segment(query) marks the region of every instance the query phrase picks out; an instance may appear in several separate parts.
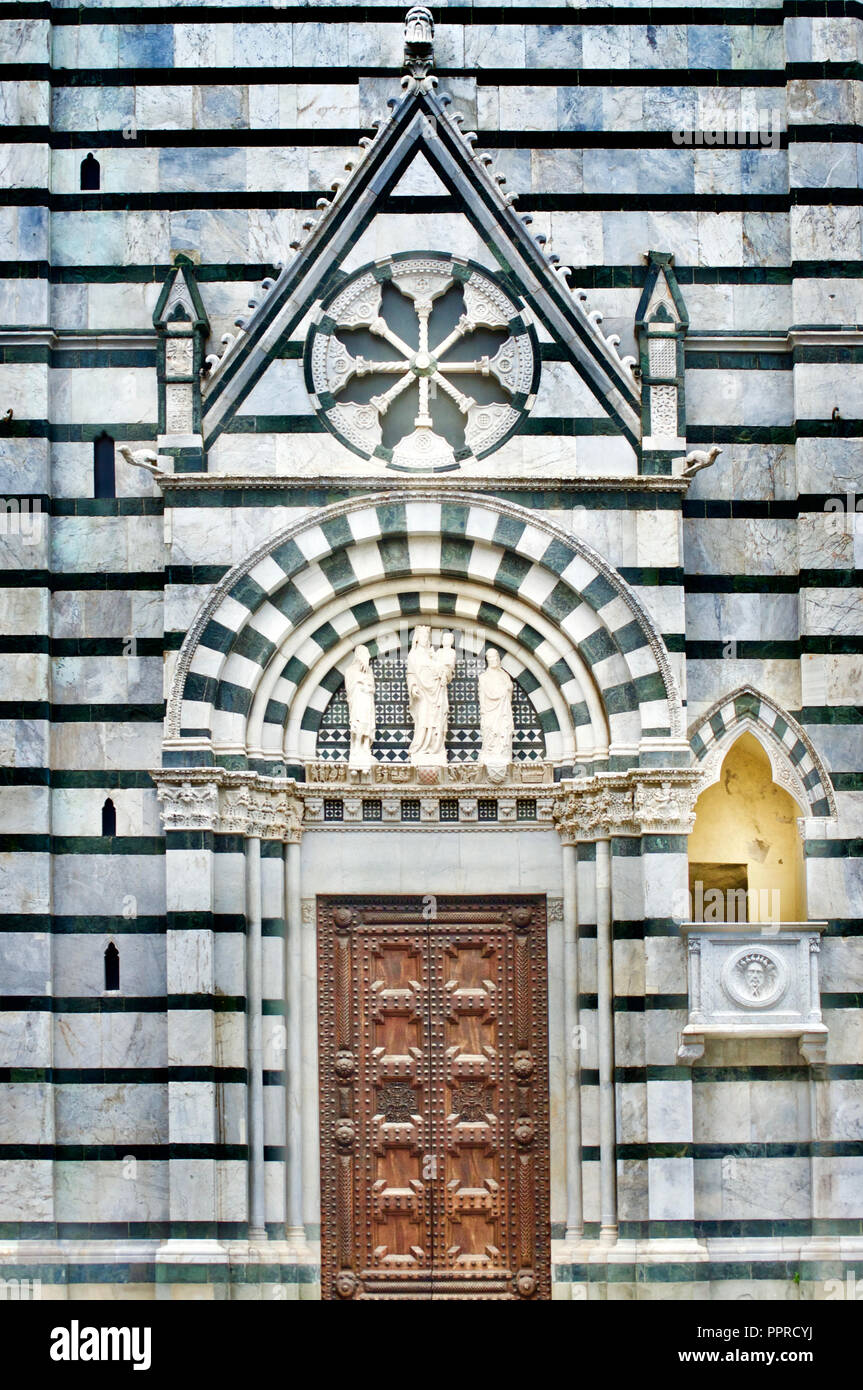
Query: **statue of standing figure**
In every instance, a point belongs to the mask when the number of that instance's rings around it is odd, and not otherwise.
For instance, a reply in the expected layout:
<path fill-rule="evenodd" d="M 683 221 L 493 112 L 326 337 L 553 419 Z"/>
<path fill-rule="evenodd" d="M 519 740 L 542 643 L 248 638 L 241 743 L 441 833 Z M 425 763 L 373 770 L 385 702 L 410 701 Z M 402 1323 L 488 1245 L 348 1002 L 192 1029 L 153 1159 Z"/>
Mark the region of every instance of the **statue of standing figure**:
<path fill-rule="evenodd" d="M 486 766 L 505 767 L 511 763 L 514 726 L 512 707 L 513 681 L 501 665 L 500 653 L 491 647 L 486 654 L 486 668 L 478 678 L 478 689 L 482 745 L 478 761 Z"/>
<path fill-rule="evenodd" d="M 372 742 L 374 738 L 376 725 L 375 702 L 375 680 L 371 669 L 369 651 L 363 644 L 355 648 L 353 658 L 345 673 L 345 686 L 349 711 L 350 743 L 349 766 L 360 769 L 369 769 L 372 765 Z"/>
<path fill-rule="evenodd" d="M 415 765 L 442 766 L 447 763 L 446 736 L 449 711 L 448 686 L 454 675 L 456 660 L 452 632 L 445 632 L 442 637 L 442 645 L 437 651 L 431 647 L 430 627 L 421 625 L 415 629 L 413 641 L 406 665 L 409 708 L 414 727 L 414 737 L 409 750 L 411 763 Z"/>

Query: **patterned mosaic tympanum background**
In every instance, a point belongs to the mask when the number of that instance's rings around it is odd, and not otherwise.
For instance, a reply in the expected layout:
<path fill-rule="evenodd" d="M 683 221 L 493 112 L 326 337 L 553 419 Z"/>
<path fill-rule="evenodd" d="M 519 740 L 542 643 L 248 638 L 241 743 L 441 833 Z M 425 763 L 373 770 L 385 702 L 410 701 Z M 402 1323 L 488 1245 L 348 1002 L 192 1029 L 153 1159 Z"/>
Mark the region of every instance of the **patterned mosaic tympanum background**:
<path fill-rule="evenodd" d="M 375 676 L 377 728 L 372 751 L 376 761 L 388 763 L 406 763 L 413 732 L 409 711 L 404 658 L 397 654 L 373 657 L 371 665 Z M 484 656 L 459 654 L 453 680 L 449 687 L 450 717 L 446 744 L 449 762 L 470 762 L 477 758 L 481 744 L 477 678 L 486 665 Z M 348 706 L 344 682 L 334 693 L 323 715 L 317 738 L 317 759 L 325 761 L 347 761 L 350 743 Z M 540 761 L 545 755 L 544 737 L 536 712 L 525 690 L 516 680 L 513 689 L 513 712 L 515 728 L 513 759 L 518 762 Z"/>

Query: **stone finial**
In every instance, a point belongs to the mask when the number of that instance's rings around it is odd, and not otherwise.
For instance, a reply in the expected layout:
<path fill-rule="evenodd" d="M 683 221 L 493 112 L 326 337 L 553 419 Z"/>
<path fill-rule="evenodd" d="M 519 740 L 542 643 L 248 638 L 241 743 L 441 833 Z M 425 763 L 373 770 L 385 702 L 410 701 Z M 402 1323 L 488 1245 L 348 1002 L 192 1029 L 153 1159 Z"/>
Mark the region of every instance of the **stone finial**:
<path fill-rule="evenodd" d="M 423 6 L 415 6 L 408 11 L 405 21 L 405 31 L 404 66 L 410 75 L 419 80 L 426 78 L 434 60 L 434 22 L 430 10 Z"/>

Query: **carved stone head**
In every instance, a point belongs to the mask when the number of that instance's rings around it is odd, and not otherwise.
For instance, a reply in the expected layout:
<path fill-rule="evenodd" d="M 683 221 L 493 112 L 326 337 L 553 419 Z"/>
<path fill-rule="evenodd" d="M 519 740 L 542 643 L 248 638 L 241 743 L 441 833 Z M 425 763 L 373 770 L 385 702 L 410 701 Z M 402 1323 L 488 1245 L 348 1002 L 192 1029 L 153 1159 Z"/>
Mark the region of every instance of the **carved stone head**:
<path fill-rule="evenodd" d="M 417 80 L 425 79 L 433 61 L 434 22 L 430 11 L 426 7 L 418 6 L 411 9 L 406 16 L 405 27 L 404 65 L 408 72 Z"/>
<path fill-rule="evenodd" d="M 415 6 L 408 11 L 405 22 L 405 44 L 432 44 L 434 35 L 434 21 L 430 10 L 422 6 Z"/>

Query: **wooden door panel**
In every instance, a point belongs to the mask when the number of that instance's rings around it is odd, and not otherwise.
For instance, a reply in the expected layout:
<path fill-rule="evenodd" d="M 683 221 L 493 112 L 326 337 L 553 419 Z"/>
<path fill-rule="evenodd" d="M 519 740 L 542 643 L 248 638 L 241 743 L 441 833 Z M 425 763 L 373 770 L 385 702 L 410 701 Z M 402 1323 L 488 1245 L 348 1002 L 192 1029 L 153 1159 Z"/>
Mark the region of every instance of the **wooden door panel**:
<path fill-rule="evenodd" d="M 542 899 L 439 899 L 435 918 L 425 921 L 421 900 L 319 899 L 319 936 L 323 1289 L 325 1298 L 549 1298 L 548 1162 L 545 926 Z"/>
<path fill-rule="evenodd" d="M 385 937 L 361 927 L 355 934 L 358 975 L 359 1025 L 358 1087 L 358 1157 L 360 1190 L 365 1189 L 366 1245 L 361 1261 L 366 1270 L 382 1273 L 429 1270 L 432 1244 L 431 1210 L 422 1171 L 429 1144 L 428 996 L 426 935 L 397 933 Z"/>
<path fill-rule="evenodd" d="M 495 1273 L 508 1279 L 506 1228 L 506 1183 L 503 1169 L 500 1058 L 498 1000 L 503 996 L 505 980 L 505 937 L 492 929 L 482 936 L 448 930 L 431 938 L 430 954 L 439 988 L 431 1027 L 440 1031 L 440 1046 L 435 1049 L 438 1064 L 439 1128 L 439 1159 L 442 1169 L 443 1205 L 435 1226 L 435 1268 L 442 1271 Z"/>

